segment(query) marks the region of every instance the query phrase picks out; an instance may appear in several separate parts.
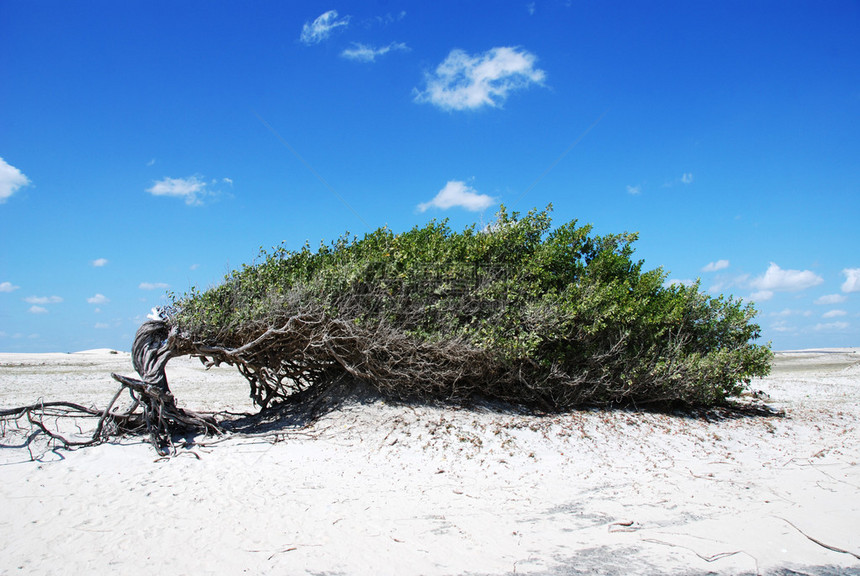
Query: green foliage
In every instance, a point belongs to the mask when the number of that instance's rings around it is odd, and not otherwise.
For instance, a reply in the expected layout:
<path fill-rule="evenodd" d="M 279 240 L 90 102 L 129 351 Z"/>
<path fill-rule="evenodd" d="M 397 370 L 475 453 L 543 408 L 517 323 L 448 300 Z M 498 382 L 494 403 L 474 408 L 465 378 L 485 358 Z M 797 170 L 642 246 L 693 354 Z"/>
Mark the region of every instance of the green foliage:
<path fill-rule="evenodd" d="M 479 357 L 484 365 L 477 371 L 470 365 L 459 377 L 441 373 L 432 390 L 400 379 L 383 386 L 387 373 L 376 370 L 373 383 L 395 394 L 435 393 L 454 394 L 459 390 L 558 408 L 587 403 L 609 404 L 618 402 L 714 405 L 742 392 L 752 377 L 769 374 L 771 355 L 769 347 L 751 343 L 760 336 L 753 307 L 733 298 L 711 298 L 696 286 L 668 285 L 662 269 L 643 271 L 643 262 L 633 260 L 635 234 L 592 235 L 592 228 L 573 221 L 552 229 L 549 209 L 521 215 L 502 208 L 495 223 L 481 231 L 472 226 L 460 232 L 452 231 L 445 220 L 397 234 L 384 227 L 359 238 L 345 235 L 313 252 L 307 245 L 297 252 L 280 247 L 269 253 L 261 250 L 259 261 L 228 274 L 223 284 L 205 291 L 196 290 L 174 299 L 172 320 L 188 340 L 237 350 L 270 329 L 286 326 L 291 318 L 311 313 L 322 321 L 330 321 L 368 335 L 376 335 L 374 358 L 388 358 L 389 364 L 413 362 L 419 382 L 433 381 L 434 373 L 422 351 L 455 344 L 465 351 L 464 364 Z M 405 360 L 385 347 L 392 334 L 412 342 L 417 355 Z M 297 374 L 312 373 L 332 359 L 314 359 Z M 362 373 L 358 362 L 351 364 L 337 357 L 347 372 Z M 278 371 L 269 359 L 268 371 Z"/>

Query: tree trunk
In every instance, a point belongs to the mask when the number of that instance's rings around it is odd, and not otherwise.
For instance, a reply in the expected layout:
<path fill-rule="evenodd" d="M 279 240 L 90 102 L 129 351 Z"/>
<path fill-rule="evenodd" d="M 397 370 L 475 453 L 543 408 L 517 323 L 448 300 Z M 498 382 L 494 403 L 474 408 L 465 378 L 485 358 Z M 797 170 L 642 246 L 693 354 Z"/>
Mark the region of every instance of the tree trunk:
<path fill-rule="evenodd" d="M 165 369 L 168 361 L 174 357 L 191 353 L 177 346 L 175 335 L 163 320 L 151 320 L 146 322 L 138 329 L 132 348 L 133 367 L 141 378 L 140 380 L 115 374 L 111 376 L 128 388 L 134 401 L 142 407 L 145 425 L 155 448 L 162 454 L 167 454 L 173 445 L 173 438 L 176 434 L 199 433 L 220 433 L 221 429 L 213 418 L 201 415 L 178 408 L 169 387 Z"/>

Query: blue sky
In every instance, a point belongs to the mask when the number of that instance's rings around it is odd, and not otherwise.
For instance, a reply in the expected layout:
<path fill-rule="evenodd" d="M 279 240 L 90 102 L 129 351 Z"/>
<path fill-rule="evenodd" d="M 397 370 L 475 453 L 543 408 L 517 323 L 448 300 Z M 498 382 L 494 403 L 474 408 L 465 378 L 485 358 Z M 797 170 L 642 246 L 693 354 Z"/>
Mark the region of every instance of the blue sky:
<path fill-rule="evenodd" d="M 602 2 L 539 0 L 528 2 L 212 2 L 0 0 L 0 351 L 61 352 L 104 347 L 128 350 L 137 327 L 168 292 L 218 284 L 228 271 L 254 260 L 261 247 L 317 245 L 347 231 L 359 235 L 384 225 L 398 231 L 446 217 L 454 228 L 491 220 L 500 203 L 520 212 L 553 203 L 555 223 L 576 219 L 602 233 L 638 231 L 637 254 L 648 268 L 664 267 L 675 282 L 701 279 L 703 290 L 756 302 L 765 340 L 778 349 L 860 345 L 860 5 L 856 2 Z"/>

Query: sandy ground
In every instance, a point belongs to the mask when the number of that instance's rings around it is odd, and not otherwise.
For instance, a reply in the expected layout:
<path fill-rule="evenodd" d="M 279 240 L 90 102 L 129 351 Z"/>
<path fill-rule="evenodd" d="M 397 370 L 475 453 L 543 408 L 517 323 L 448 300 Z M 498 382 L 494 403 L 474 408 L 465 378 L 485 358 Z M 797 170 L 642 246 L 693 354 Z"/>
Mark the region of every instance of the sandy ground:
<path fill-rule="evenodd" d="M 401 405 L 367 397 L 346 399 L 304 430 L 282 421 L 263 436 L 206 440 L 168 460 L 158 459 L 149 445 L 130 441 L 71 451 L 51 451 L 44 446 L 0 448 L 0 574 L 73 574 L 109 571 L 124 574 L 479 574 L 860 574 L 860 371 L 860 349 L 778 353 L 773 375 L 752 385 L 768 395 L 767 403 L 787 415 L 700 419 L 681 415 L 591 410 L 547 417 L 519 414 L 487 406 L 465 409 L 448 406 Z M 103 407 L 116 390 L 110 371 L 133 375 L 129 355 L 93 351 L 79 354 L 0 355 L 0 408 L 58 398 Z M 179 401 L 197 410 L 252 411 L 244 380 L 230 367 L 205 371 L 197 361 L 175 358 L 167 368 L 172 387 Z M 15 445 L 21 436 L 7 426 L 2 442 Z"/>

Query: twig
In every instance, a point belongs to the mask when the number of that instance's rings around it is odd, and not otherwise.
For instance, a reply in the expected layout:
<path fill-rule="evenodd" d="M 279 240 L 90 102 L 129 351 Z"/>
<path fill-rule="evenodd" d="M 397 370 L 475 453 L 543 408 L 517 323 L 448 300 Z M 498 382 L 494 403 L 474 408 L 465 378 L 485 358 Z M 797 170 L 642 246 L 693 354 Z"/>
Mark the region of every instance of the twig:
<path fill-rule="evenodd" d="M 856 553 L 828 544 L 809 535 L 802 530 L 792 522 L 780 516 L 774 516 L 774 517 L 784 521 L 808 539 L 818 545 L 824 548 L 835 552 L 847 554 L 854 557 L 860 561 L 860 556 Z"/>
<path fill-rule="evenodd" d="M 278 554 L 284 553 L 292 551 L 297 550 L 297 547 L 293 546 L 277 551 L 268 557 L 267 560 L 271 560 L 272 558 Z"/>
<path fill-rule="evenodd" d="M 648 538 L 641 539 L 644 541 L 688 550 L 692 552 L 698 557 L 705 561 L 710 563 L 724 558 L 739 554 L 745 554 L 756 560 L 750 554 L 743 550 L 738 550 L 730 552 L 722 552 L 707 556 L 702 555 L 692 548 L 689 547 L 660 540 Z"/>

